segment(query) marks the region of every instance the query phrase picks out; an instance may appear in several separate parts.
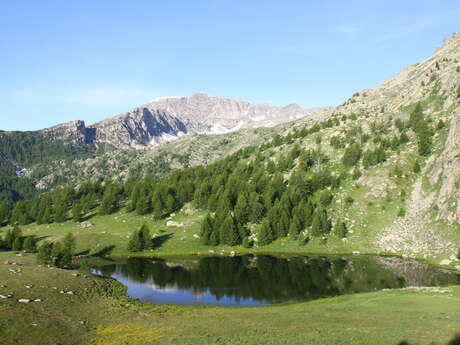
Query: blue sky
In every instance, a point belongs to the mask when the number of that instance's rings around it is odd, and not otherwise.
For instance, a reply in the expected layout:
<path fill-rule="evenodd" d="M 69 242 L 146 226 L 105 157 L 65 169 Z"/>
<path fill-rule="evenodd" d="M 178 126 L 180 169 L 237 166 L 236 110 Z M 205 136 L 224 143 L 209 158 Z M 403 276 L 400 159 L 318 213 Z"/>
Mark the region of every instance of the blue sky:
<path fill-rule="evenodd" d="M 458 0 L 377 1 L 213 0 L 124 1 L 108 0 L 89 1 L 29 0 L 29 1 L 0 1 L 0 130 L 33 130 L 75 119 L 85 120 L 88 124 L 117 114 L 161 96 L 188 96 L 200 90 L 216 96 L 240 98 L 251 102 L 281 105 L 296 103 L 306 107 L 340 104 L 357 90 L 377 85 L 406 66 L 426 58 L 459 28 L 460 4 Z"/>

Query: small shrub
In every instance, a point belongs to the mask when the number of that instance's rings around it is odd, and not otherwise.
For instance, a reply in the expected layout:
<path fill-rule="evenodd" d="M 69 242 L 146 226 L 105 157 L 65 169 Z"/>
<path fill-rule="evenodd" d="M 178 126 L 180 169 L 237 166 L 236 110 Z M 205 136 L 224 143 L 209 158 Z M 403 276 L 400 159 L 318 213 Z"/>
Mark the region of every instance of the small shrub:
<path fill-rule="evenodd" d="M 397 215 L 399 217 L 404 217 L 406 213 L 406 212 L 405 208 L 401 207 L 402 208 L 399 208 Z"/>
<path fill-rule="evenodd" d="M 353 204 L 354 200 L 351 196 L 347 196 L 345 199 L 346 204 L 349 205 Z"/>

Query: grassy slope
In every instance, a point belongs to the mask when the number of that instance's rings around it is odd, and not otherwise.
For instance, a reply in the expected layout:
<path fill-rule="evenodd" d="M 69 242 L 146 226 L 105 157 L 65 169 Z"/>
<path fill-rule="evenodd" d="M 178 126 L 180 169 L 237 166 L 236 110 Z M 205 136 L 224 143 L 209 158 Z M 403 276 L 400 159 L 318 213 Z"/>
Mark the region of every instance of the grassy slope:
<path fill-rule="evenodd" d="M 75 277 L 71 271 L 36 266 L 32 255 L 17 257 L 10 253 L 0 253 L 0 283 L 7 286 L 0 288 L 0 294 L 14 294 L 11 299 L 0 299 L 0 340 L 2 344 L 106 344 L 301 344 L 397 344 L 405 339 L 411 344 L 446 344 L 459 329 L 460 309 L 460 288 L 418 288 L 376 292 L 329 298 L 306 303 L 256 308 L 236 308 L 157 306 L 139 303 L 124 296 L 119 284 L 110 280 L 81 276 Z M 7 269 L 17 269 L 18 265 L 5 265 L 5 259 L 21 263 L 22 275 L 12 274 Z M 20 298 L 42 298 L 41 302 L 20 304 L 16 301 Z M 59 290 L 74 291 L 74 295 L 61 294 Z M 24 286 L 32 284 L 32 289 Z"/>
<path fill-rule="evenodd" d="M 113 247 L 111 251 L 104 253 L 113 256 L 157 256 L 190 254 L 205 255 L 229 254 L 232 250 L 238 253 L 258 252 L 273 253 L 344 254 L 358 252 L 362 254 L 399 254 L 397 253 L 382 253 L 375 245 L 375 238 L 380 230 L 395 218 L 400 204 L 394 200 L 377 199 L 370 207 L 367 203 L 373 198 L 368 197 L 368 187 L 362 187 L 358 188 L 350 187 L 341 192 L 343 200 L 345 195 L 350 195 L 356 200 L 351 206 L 347 206 L 347 213 L 352 215 L 357 222 L 349 228 L 354 232 L 349 234 L 347 240 L 341 240 L 331 235 L 326 243 L 321 243 L 320 239 L 314 237 L 308 244 L 300 245 L 296 239 L 282 238 L 266 246 L 247 249 L 241 246 L 231 247 L 222 245 L 214 247 L 202 245 L 199 238 L 201 220 L 205 217 L 206 212 L 193 209 L 188 205 L 169 220 L 184 224 L 184 227 L 166 227 L 167 220 L 154 220 L 151 215 L 139 216 L 134 212 L 129 213 L 122 209 L 117 214 L 104 216 L 94 215 L 90 220 L 94 225 L 86 230 L 73 221 L 41 225 L 33 224 L 21 227 L 24 235 L 34 235 L 40 238 L 54 241 L 62 238 L 71 231 L 77 238 L 77 251 L 85 254 L 89 252 L 94 253 L 108 247 Z M 155 249 L 143 252 L 131 253 L 127 251 L 128 236 L 145 222 L 151 230 L 152 235 L 157 235 L 161 239 Z M 431 255 L 433 256 L 420 255 L 415 257 L 436 264 L 447 255 Z M 341 212 L 341 206 L 336 206 L 334 212 Z M 453 261 L 451 269 L 459 263 Z"/>

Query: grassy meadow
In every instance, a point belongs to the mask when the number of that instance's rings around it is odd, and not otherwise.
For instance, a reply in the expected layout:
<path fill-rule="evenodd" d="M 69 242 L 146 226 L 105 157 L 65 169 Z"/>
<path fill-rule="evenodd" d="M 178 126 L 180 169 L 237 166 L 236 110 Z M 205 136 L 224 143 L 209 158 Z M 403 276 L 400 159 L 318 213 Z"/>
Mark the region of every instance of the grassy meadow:
<path fill-rule="evenodd" d="M 29 254 L 19 257 L 9 252 L 2 252 L 0 256 L 0 294 L 13 297 L 0 300 L 0 334 L 1 344 L 42 344 L 93 344 L 97 345 L 140 344 L 330 344 L 400 344 L 403 340 L 410 344 L 447 344 L 460 329 L 460 287 L 438 288 L 411 288 L 350 295 L 318 300 L 312 302 L 250 308 L 183 306 L 160 306 L 141 303 L 125 297 L 123 287 L 113 280 L 93 277 L 76 271 L 36 266 L 33 254 Z M 18 303 L 19 298 L 40 299 L 26 304 Z M 13 274 L 9 269 L 21 271 Z"/>

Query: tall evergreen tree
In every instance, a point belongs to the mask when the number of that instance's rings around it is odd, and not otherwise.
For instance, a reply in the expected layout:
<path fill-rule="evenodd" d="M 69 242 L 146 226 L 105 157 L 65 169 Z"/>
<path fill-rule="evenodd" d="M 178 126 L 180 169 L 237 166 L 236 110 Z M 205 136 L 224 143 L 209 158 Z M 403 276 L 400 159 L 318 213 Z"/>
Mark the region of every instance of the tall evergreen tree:
<path fill-rule="evenodd" d="M 348 231 L 346 225 L 343 221 L 339 220 L 335 223 L 332 233 L 339 238 L 345 238 L 347 234 Z"/>
<path fill-rule="evenodd" d="M 207 214 L 203 221 L 201 225 L 200 236 L 202 243 L 206 245 L 210 245 L 211 243 L 211 236 L 214 230 L 213 218 L 212 218 L 210 214 Z"/>
<path fill-rule="evenodd" d="M 273 231 L 268 220 L 264 219 L 261 224 L 258 231 L 257 239 L 257 243 L 258 245 L 263 246 L 270 244 L 275 238 Z"/>
<path fill-rule="evenodd" d="M 23 250 L 27 252 L 32 253 L 36 251 L 36 244 L 34 238 L 31 236 L 27 236 L 25 240 L 23 246 Z"/>
<path fill-rule="evenodd" d="M 9 220 L 10 216 L 10 208 L 8 203 L 4 201 L 5 202 L 1 202 L 0 200 L 0 226 L 2 226 L 6 224 Z"/>
<path fill-rule="evenodd" d="M 234 246 L 240 243 L 240 239 L 238 229 L 236 225 L 232 216 L 228 215 L 220 226 L 219 233 L 220 231 L 220 240 L 221 244 L 225 244 L 230 246 Z"/>
<path fill-rule="evenodd" d="M 291 237 L 296 238 L 297 238 L 300 233 L 302 230 L 302 223 L 300 220 L 299 216 L 296 214 L 294 214 L 293 218 L 290 225 L 289 233 Z"/>
<path fill-rule="evenodd" d="M 63 201 L 58 199 L 58 201 L 54 206 L 54 220 L 59 223 L 66 221 L 67 217 L 67 206 Z"/>
<path fill-rule="evenodd" d="M 52 242 L 44 241 L 40 246 L 38 249 L 37 258 L 36 256 L 37 262 L 37 263 L 42 264 L 51 264 L 52 260 L 51 255 L 53 247 L 53 243 Z"/>
<path fill-rule="evenodd" d="M 72 217 L 74 221 L 79 223 L 82 222 L 82 221 L 84 217 L 83 209 L 80 202 L 78 201 L 76 201 L 73 206 L 72 209 Z"/>

